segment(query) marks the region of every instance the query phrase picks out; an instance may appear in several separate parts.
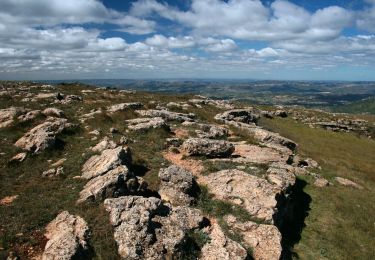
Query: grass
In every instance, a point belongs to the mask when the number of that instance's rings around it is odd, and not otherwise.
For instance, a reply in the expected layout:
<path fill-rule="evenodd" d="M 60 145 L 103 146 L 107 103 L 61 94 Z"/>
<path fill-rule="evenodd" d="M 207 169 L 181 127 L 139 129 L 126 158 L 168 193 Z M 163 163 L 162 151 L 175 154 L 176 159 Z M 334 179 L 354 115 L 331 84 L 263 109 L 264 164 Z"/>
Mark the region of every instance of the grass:
<path fill-rule="evenodd" d="M 374 239 L 375 235 L 375 152 L 375 141 L 358 137 L 352 134 L 331 132 L 321 129 L 312 129 L 305 125 L 296 123 L 289 119 L 262 119 L 261 124 L 267 128 L 277 132 L 286 137 L 290 138 L 299 144 L 298 150 L 300 154 L 310 157 L 319 162 L 322 167 L 320 174 L 332 181 L 334 176 L 339 176 L 350 179 L 364 186 L 364 191 L 341 186 L 336 183 L 333 187 L 318 188 L 308 184 L 304 190 L 311 196 L 310 211 L 305 221 L 305 227 L 301 235 L 301 239 L 294 249 L 294 253 L 301 259 L 375 259 Z M 306 181 L 311 183 L 312 179 L 306 178 Z"/>

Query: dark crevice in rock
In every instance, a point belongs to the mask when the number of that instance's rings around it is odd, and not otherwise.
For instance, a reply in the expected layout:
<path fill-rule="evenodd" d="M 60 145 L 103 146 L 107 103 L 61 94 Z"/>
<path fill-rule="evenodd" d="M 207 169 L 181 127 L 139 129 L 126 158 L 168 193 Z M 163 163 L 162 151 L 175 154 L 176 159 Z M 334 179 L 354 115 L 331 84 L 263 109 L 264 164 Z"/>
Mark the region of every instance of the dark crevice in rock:
<path fill-rule="evenodd" d="M 305 226 L 305 220 L 308 215 L 310 210 L 311 196 L 304 192 L 304 189 L 307 184 L 305 181 L 297 178 L 295 184 L 286 191 L 285 195 L 281 195 L 275 199 L 277 199 L 277 207 L 278 211 L 273 217 L 275 224 L 278 228 L 282 235 L 282 240 L 281 242 L 283 250 L 282 252 L 281 259 L 286 260 L 291 259 L 298 256 L 293 250 L 294 245 L 300 241 L 302 231 Z"/>

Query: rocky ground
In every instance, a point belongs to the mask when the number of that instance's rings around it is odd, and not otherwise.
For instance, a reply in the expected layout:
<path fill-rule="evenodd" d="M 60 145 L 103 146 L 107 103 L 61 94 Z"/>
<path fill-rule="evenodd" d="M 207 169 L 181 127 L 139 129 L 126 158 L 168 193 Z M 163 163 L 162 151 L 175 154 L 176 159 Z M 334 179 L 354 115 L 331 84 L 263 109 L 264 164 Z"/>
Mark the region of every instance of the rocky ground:
<path fill-rule="evenodd" d="M 316 160 L 298 152 L 299 145 L 292 140 L 261 126 L 260 120 L 286 119 L 291 112 L 277 107 L 264 109 L 196 96 L 172 96 L 76 85 L 44 85 L 25 82 L 3 82 L 0 89 L 1 179 L 1 193 L 0 256 L 9 259 L 243 259 L 289 259 L 295 242 L 285 230 L 297 229 L 301 232 L 303 221 L 299 223 L 301 213 L 304 209 L 297 197 L 301 195 L 301 179 L 307 178 L 318 190 L 338 185 L 350 189 L 364 190 L 364 185 L 338 175 L 328 178 L 321 174 L 321 167 Z M 364 122 L 357 120 L 356 126 L 365 133 Z"/>

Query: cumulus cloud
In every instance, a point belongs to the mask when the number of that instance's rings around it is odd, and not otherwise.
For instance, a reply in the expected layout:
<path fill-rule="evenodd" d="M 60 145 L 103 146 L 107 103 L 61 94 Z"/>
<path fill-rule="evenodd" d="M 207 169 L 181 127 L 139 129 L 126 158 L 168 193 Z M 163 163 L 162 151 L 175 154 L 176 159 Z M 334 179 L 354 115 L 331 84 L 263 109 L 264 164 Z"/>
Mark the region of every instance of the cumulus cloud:
<path fill-rule="evenodd" d="M 366 32 L 375 32 L 375 0 L 368 0 L 365 9 L 358 11 L 351 11 L 338 6 L 327 6 L 312 12 L 300 6 L 285 0 L 266 1 L 254 0 L 191 0 L 184 10 L 163 1 L 149 0 L 134 1 L 127 12 L 112 9 L 98 0 L 1 0 L 0 19 L 0 75 L 40 75 L 40 78 L 51 75 L 55 77 L 99 77 L 103 74 L 107 77 L 151 77 L 170 76 L 179 77 L 239 75 L 257 75 L 277 69 L 285 69 L 298 70 L 302 68 L 314 69 L 321 68 L 327 69 L 345 65 L 375 66 L 375 35 L 370 33 L 359 35 L 344 36 L 343 30 L 356 25 Z M 138 35 L 130 38 L 118 36 L 129 34 Z M 108 29 L 118 33 L 108 33 Z M 253 44 L 259 40 L 261 44 Z"/>
<path fill-rule="evenodd" d="M 285 0 L 276 0 L 268 7 L 258 0 L 231 0 L 227 1 L 215 0 L 192 0 L 191 7 L 189 11 L 182 11 L 168 5 L 159 3 L 155 0 L 144 0 L 134 2 L 130 13 L 136 16 L 145 17 L 155 13 L 163 17 L 177 22 L 192 29 L 195 34 L 222 36 L 245 40 L 282 40 L 304 38 L 309 38 L 315 40 L 338 37 L 340 33 L 352 20 L 352 13 L 349 11 L 337 6 L 332 6 L 318 10 L 314 13 L 309 12 L 303 8 Z"/>
<path fill-rule="evenodd" d="M 193 47 L 195 44 L 194 38 L 190 36 L 178 37 L 168 37 L 168 38 L 162 35 L 158 34 L 152 37 L 148 38 L 147 38 L 145 42 L 150 45 L 159 47 L 164 48 L 186 48 Z"/>

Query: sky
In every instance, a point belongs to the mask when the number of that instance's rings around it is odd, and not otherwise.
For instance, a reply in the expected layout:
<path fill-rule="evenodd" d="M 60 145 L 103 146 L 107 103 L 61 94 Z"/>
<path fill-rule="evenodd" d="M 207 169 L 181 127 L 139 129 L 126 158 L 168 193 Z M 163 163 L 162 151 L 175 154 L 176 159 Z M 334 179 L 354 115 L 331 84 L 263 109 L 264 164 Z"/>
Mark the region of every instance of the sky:
<path fill-rule="evenodd" d="M 375 0 L 173 0 L 29 0 L 0 0 L 0 79 L 32 80 L 43 79 L 164 79 L 172 78 L 241 79 L 318 80 L 357 80 L 370 81 L 375 80 Z"/>

